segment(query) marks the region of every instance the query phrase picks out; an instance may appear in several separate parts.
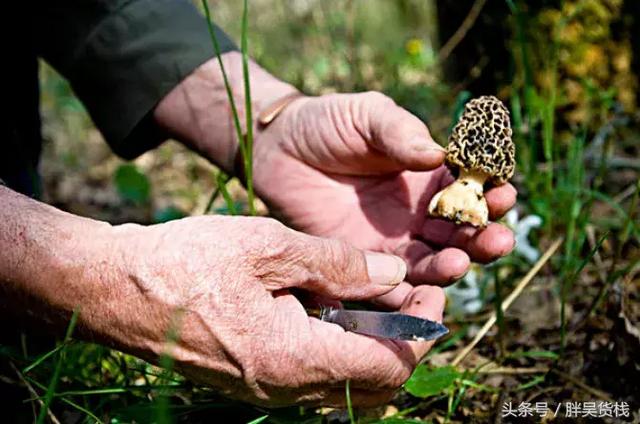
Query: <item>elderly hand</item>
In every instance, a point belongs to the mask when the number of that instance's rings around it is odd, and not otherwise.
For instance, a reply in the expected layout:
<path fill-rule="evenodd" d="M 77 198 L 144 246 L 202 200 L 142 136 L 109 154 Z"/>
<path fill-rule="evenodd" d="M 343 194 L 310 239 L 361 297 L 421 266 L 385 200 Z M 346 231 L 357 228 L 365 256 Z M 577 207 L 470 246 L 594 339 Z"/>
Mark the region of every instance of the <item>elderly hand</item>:
<path fill-rule="evenodd" d="M 358 94 L 340 94 L 301 98 L 288 105 L 266 129 L 256 129 L 254 148 L 254 180 L 258 193 L 269 205 L 272 211 L 297 228 L 312 234 L 339 238 L 363 249 L 396 253 L 408 262 L 408 280 L 414 283 L 444 284 L 463 276 L 471 261 L 488 262 L 510 251 L 514 243 L 511 231 L 495 223 L 482 230 L 426 218 L 426 211 L 430 198 L 452 179 L 443 165 L 444 151 L 432 140 L 426 127 L 422 122 L 380 93 L 370 92 Z M 237 144 L 226 91 L 218 62 L 213 59 L 204 64 L 163 99 L 154 111 L 155 120 L 170 135 L 203 154 L 227 171 L 232 173 Z M 295 92 L 295 88 L 276 79 L 251 61 L 250 70 L 254 117 L 278 99 Z M 243 123 L 243 85 L 241 56 L 237 51 L 222 55 Z M 508 184 L 486 192 L 491 218 L 498 218 L 515 203 L 516 190 Z M 405 295 L 411 287 L 403 284 L 398 291 Z M 394 297 L 393 306 L 399 307 L 400 296 Z"/>
<path fill-rule="evenodd" d="M 298 229 L 317 235 L 334 237 L 347 241 L 360 248 L 394 253 L 405 259 L 408 265 L 408 280 L 414 283 L 443 284 L 463 276 L 471 261 L 488 262 L 508 253 L 514 245 L 512 233 L 503 225 L 493 224 L 482 230 L 427 218 L 426 209 L 431 196 L 453 180 L 443 164 L 445 153 L 432 139 L 426 127 L 421 121 L 380 93 L 368 92 L 359 94 L 340 94 L 301 98 L 293 102 L 265 129 L 258 133 L 255 144 L 254 179 L 259 193 L 268 203 L 272 210 Z M 516 191 L 509 183 L 486 193 L 492 219 L 499 217 L 515 204 Z M 391 306 L 398 307 L 411 286 L 403 285 L 382 300 Z"/>
<path fill-rule="evenodd" d="M 294 231 L 271 219 L 232 217 L 196 217 L 148 227 L 126 225 L 109 229 L 109 262 L 120 272 L 100 275 L 102 280 L 110 277 L 110 290 L 81 315 L 94 320 L 82 325 L 117 347 L 154 362 L 165 351 L 168 331 L 172 321 L 177 322 L 178 339 L 171 352 L 178 370 L 192 379 L 212 386 L 229 396 L 254 403 L 272 406 L 300 403 L 343 405 L 346 380 L 351 382 L 351 396 L 357 406 L 386 402 L 409 375 L 432 343 L 380 340 L 344 331 L 339 326 L 308 317 L 301 303 L 288 289 L 299 288 L 332 299 L 364 299 L 386 293 L 403 280 L 406 269 L 402 260 L 390 255 L 361 251 L 344 242 L 319 238 Z M 405 296 L 399 309 L 406 313 L 435 320 L 442 320 L 444 297 L 441 288 L 424 286 L 414 289 Z"/>

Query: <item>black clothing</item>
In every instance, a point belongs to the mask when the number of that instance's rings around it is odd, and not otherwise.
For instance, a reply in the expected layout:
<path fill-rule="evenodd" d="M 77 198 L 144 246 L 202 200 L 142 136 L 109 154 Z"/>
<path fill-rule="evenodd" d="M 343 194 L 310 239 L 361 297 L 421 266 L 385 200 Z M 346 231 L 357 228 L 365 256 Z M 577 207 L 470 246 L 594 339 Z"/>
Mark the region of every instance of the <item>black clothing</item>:
<path fill-rule="evenodd" d="M 76 94 L 87 108 L 94 122 L 116 154 L 131 159 L 165 141 L 149 117 L 150 112 L 166 94 L 197 67 L 215 55 L 205 19 L 188 0 L 58 0 L 54 1 L 10 2 L 8 15 L 9 21 L 3 28 L 5 44 L 8 48 L 4 55 L 10 62 L 6 80 L 9 110 L 4 116 L 0 143 L 0 179 L 15 190 L 38 197 L 40 184 L 37 170 L 41 147 L 38 74 L 38 57 L 47 61 L 69 81 Z M 222 52 L 236 49 L 232 41 L 216 27 L 216 33 Z"/>

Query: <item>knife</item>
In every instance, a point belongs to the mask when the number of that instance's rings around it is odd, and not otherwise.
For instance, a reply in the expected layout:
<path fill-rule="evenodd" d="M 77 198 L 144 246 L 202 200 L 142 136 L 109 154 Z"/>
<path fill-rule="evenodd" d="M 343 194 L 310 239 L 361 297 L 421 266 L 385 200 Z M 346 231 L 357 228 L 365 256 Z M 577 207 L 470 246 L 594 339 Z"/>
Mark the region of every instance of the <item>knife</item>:
<path fill-rule="evenodd" d="M 359 310 L 349 310 L 330 307 L 321 307 L 320 309 L 308 310 L 309 314 L 323 321 L 336 324 L 349 331 L 370 336 L 388 339 L 418 341 L 434 340 L 448 333 L 448 328 L 437 322 L 404 314 L 393 312 L 382 312 Z"/>

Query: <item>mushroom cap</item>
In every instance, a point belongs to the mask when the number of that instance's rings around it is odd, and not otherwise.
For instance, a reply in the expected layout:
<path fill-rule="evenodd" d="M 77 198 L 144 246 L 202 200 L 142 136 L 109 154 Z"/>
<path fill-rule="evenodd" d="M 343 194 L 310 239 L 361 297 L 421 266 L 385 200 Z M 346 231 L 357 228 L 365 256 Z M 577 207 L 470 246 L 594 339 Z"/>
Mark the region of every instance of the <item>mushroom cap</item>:
<path fill-rule="evenodd" d="M 512 130 L 510 124 L 510 115 L 508 110 L 500 100 L 493 96 L 484 96 L 471 100 L 466 104 L 463 114 L 453 129 L 447 149 L 446 163 L 449 167 L 462 169 L 471 172 L 481 172 L 489 176 L 489 181 L 497 185 L 503 184 L 513 176 L 515 165 L 515 146 L 512 140 Z"/>

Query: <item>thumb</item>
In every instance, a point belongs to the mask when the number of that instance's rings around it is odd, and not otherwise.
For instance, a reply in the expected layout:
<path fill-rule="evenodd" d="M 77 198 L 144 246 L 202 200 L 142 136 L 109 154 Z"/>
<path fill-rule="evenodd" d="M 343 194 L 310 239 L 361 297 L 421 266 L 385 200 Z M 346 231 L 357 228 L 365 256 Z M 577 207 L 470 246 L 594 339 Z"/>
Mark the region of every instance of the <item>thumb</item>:
<path fill-rule="evenodd" d="M 384 153 L 406 169 L 413 171 L 424 171 L 436 168 L 443 163 L 445 156 L 445 149 L 436 143 L 431 136 L 427 127 L 420 119 L 398 105 L 390 98 L 380 93 L 374 92 L 368 92 L 360 95 L 367 106 L 368 114 L 368 131 L 370 135 L 369 142 L 371 146 Z"/>
<path fill-rule="evenodd" d="M 282 257 L 282 262 L 276 266 L 279 271 L 269 274 L 271 278 L 263 279 L 263 283 L 271 290 L 296 287 L 335 299 L 368 299 L 387 293 L 404 280 L 406 273 L 406 263 L 397 256 L 361 250 L 343 241 L 310 236 L 302 233 L 294 232 L 294 239 L 287 247 L 288 253 Z"/>

